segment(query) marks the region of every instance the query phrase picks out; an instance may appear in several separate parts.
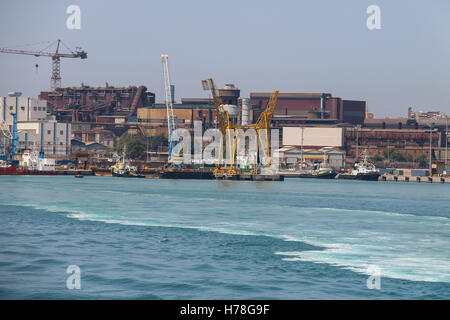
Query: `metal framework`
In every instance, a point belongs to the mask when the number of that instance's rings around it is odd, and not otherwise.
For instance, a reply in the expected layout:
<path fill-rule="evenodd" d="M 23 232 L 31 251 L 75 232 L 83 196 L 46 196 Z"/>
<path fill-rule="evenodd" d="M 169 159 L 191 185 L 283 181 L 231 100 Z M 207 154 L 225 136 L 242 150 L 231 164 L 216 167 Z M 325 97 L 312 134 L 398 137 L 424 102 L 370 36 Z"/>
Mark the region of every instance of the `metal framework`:
<path fill-rule="evenodd" d="M 163 71 L 165 88 L 165 101 L 167 113 L 167 117 L 169 144 L 168 163 L 173 165 L 174 161 L 173 146 L 173 134 L 177 127 L 177 120 L 173 112 L 172 90 L 168 65 L 168 55 L 164 54 L 161 55 L 163 67 Z"/>
<path fill-rule="evenodd" d="M 215 173 L 221 173 L 236 174 L 234 167 L 234 161 L 236 154 L 237 141 L 238 135 L 234 134 L 234 145 L 231 146 L 232 141 L 231 136 L 232 131 L 236 132 L 239 129 L 255 129 L 258 136 L 258 152 L 260 144 L 263 149 L 265 147 L 263 146 L 261 134 L 263 130 L 265 133 L 266 143 L 267 149 L 263 150 L 267 157 L 268 162 L 268 166 L 270 169 L 269 130 L 278 98 L 279 90 L 273 90 L 266 108 L 260 115 L 255 124 L 242 126 L 236 125 L 232 125 L 230 121 L 229 114 L 224 108 L 220 97 L 219 96 L 215 85 L 213 79 L 209 78 L 202 81 L 203 90 L 210 90 L 212 94 L 216 110 L 218 123 L 222 136 L 228 135 L 227 144 L 227 148 L 232 151 L 230 154 L 230 166 L 227 171 L 220 166 L 222 154 L 222 148 L 223 142 L 221 137 L 218 163 L 214 172 Z M 256 163 L 255 165 L 255 171 L 256 169 Z"/>

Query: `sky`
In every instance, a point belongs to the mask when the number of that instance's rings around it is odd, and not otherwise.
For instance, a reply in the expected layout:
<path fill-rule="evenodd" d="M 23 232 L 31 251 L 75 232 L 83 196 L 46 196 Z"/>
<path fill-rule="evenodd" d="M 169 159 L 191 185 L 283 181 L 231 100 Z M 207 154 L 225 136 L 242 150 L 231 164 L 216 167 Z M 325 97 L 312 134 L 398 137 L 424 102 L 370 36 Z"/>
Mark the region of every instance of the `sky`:
<path fill-rule="evenodd" d="M 251 92 L 271 91 L 278 89 L 282 92 L 325 92 L 344 99 L 365 100 L 369 110 L 377 117 L 406 115 L 408 106 L 417 111 L 435 109 L 450 115 L 450 0 L 423 1 L 413 0 L 310 0 L 306 1 L 226 0 L 167 0 L 161 1 L 49 0 L 15 1 L 0 1 L 0 47 L 39 51 L 48 45 L 44 42 L 60 39 L 70 48 L 81 47 L 88 52 L 88 59 L 61 59 L 62 87 L 84 85 L 103 86 L 106 82 L 114 86 L 145 85 L 149 91 L 155 92 L 157 101 L 164 100 L 161 54 L 168 54 L 171 79 L 176 88 L 176 99 L 183 97 L 209 97 L 202 89 L 201 80 L 212 76 L 220 87 L 227 83 L 233 83 L 241 89 L 241 97 L 248 97 Z M 33 97 L 50 88 L 51 58 L 0 53 L 0 97 L 11 91 L 21 91 L 23 95 Z M 69 5 L 78 5 L 81 10 L 81 29 L 67 29 L 66 22 L 70 15 L 66 11 Z M 369 30 L 366 23 L 370 15 L 365 12 L 370 5 L 379 5 L 381 29 Z"/>

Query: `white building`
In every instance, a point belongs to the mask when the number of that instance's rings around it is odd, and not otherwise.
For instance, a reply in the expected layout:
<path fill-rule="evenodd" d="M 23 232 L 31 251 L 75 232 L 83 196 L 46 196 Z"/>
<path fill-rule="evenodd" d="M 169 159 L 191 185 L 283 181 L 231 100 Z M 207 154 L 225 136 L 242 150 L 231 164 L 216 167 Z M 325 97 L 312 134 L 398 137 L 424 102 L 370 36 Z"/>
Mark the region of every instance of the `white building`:
<path fill-rule="evenodd" d="M 12 114 L 17 113 L 17 123 L 19 141 L 17 147 L 17 151 L 27 150 L 43 152 L 47 155 L 58 155 L 62 156 L 71 154 L 71 124 L 67 123 L 59 123 L 51 117 L 47 116 L 46 103 L 42 101 L 32 98 L 21 97 L 19 93 L 11 92 L 8 97 L 0 97 L 0 122 L 9 127 L 12 133 L 13 118 Z"/>
<path fill-rule="evenodd" d="M 47 115 L 47 111 L 46 102 L 42 100 L 38 100 L 33 98 L 29 98 L 20 96 L 14 96 L 12 92 L 8 97 L 0 97 L 0 121 L 12 124 L 13 120 L 12 112 L 17 114 L 18 121 L 32 121 L 37 120 L 39 121 L 46 120 Z"/>
<path fill-rule="evenodd" d="M 303 145 L 304 147 L 308 146 L 321 147 L 343 147 L 344 145 L 345 132 L 343 128 L 336 128 L 314 127 L 283 127 L 283 140 L 282 142 L 283 146 L 299 146 Z"/>

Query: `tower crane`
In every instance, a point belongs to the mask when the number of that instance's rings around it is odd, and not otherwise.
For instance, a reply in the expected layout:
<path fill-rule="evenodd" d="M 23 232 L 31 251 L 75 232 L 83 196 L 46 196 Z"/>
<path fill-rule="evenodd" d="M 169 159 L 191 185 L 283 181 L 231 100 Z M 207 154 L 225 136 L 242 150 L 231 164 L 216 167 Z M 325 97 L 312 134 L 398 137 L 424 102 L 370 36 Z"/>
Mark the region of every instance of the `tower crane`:
<path fill-rule="evenodd" d="M 170 76 L 168 66 L 168 55 L 164 54 L 161 55 L 163 67 L 164 80 L 165 86 L 165 101 L 167 113 L 169 143 L 168 162 L 169 166 L 175 166 L 175 161 L 173 151 L 173 140 L 172 142 L 174 132 L 176 129 L 176 117 L 174 116 L 173 109 L 172 92 L 172 88 L 170 82 Z M 179 165 L 178 160 L 176 165 Z"/>
<path fill-rule="evenodd" d="M 52 57 L 52 67 L 51 84 L 51 88 L 53 91 L 57 88 L 61 87 L 60 62 L 60 58 L 76 58 L 87 59 L 87 52 L 78 47 L 73 51 L 69 49 L 61 40 L 56 40 L 58 41 L 52 43 L 51 45 L 44 49 L 40 51 L 33 51 L 21 50 L 5 48 L 0 48 L 0 53 L 20 54 L 27 55 L 32 55 L 37 57 L 42 56 Z M 61 42 L 68 50 L 72 53 L 62 53 L 59 51 Z M 56 43 L 56 52 L 44 52 L 47 48 L 51 46 Z"/>

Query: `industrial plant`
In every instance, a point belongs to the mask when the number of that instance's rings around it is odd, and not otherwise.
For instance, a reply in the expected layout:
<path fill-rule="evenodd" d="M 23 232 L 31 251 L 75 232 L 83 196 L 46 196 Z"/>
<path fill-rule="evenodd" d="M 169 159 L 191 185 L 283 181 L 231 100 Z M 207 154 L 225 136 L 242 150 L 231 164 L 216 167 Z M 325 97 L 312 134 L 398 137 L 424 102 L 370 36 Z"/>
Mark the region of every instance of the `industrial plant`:
<path fill-rule="evenodd" d="M 212 78 L 197 81 L 207 91 L 204 97 L 183 97 L 176 101 L 175 87 L 170 80 L 167 54 L 162 56 L 165 96 L 159 98 L 146 85 L 126 86 L 106 83 L 101 86 L 82 83 L 78 86 L 61 87 L 60 58 L 87 58 L 87 52 L 79 48 L 64 54 L 59 48 L 63 43 L 58 39 L 55 52 L 0 49 L 1 53 L 52 57 L 51 90 L 41 92 L 37 98 L 24 96 L 18 91 L 13 91 L 0 98 L 0 112 L 1 128 L 0 151 L 3 165 L 25 163 L 24 156 L 34 152 L 42 159 L 55 159 L 55 173 L 84 171 L 90 174 L 106 175 L 120 157 L 124 147 L 129 149 L 127 155 L 140 172 L 150 177 L 186 177 L 244 179 L 257 175 L 276 177 L 327 177 L 344 176 L 356 163 L 367 162 L 378 168 L 376 179 L 386 179 L 386 175 L 401 175 L 415 169 L 418 176 L 448 178 L 448 117 L 438 111 L 414 112 L 410 107 L 405 117 L 377 119 L 367 109 L 366 101 L 342 98 L 331 93 L 281 92 L 275 88 L 273 92 L 252 92 L 247 96 L 242 96 L 239 88 L 231 82 L 217 87 Z M 235 133 L 234 141 L 220 141 L 221 148 L 218 164 L 209 167 L 204 163 L 182 161 L 182 155 L 174 153 L 175 129 L 185 129 L 192 133 L 197 122 L 201 123 L 202 131 L 213 128 L 219 129 L 224 137 L 231 131 Z M 237 131 L 256 130 L 258 137 L 258 150 L 264 147 L 262 142 L 277 139 L 277 150 L 263 149 L 268 159 L 277 156 L 276 170 L 271 170 L 271 160 L 263 166 L 258 156 L 251 165 L 239 166 L 236 160 L 243 155 L 236 155 Z M 140 145 L 131 152 L 131 146 L 120 142 L 123 137 L 137 137 Z M 278 137 L 272 137 L 270 132 L 278 132 Z"/>

